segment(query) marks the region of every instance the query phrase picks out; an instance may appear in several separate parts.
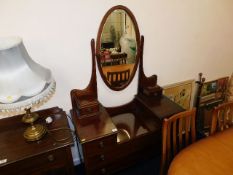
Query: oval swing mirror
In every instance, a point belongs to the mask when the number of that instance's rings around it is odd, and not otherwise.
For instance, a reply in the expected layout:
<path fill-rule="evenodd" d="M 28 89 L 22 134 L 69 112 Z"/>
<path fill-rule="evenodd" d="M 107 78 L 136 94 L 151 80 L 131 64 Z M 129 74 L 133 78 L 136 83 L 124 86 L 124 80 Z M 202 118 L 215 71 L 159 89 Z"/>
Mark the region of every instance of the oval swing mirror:
<path fill-rule="evenodd" d="M 139 50 L 140 36 L 138 26 L 135 18 L 133 14 L 127 7 L 119 5 L 113 7 L 109 10 L 107 12 L 103 18 L 99 28 L 97 39 L 96 48 L 96 55 L 98 67 L 102 78 L 105 83 L 110 89 L 118 91 L 124 89 L 129 85 L 133 78 L 135 74 L 139 60 Z"/>

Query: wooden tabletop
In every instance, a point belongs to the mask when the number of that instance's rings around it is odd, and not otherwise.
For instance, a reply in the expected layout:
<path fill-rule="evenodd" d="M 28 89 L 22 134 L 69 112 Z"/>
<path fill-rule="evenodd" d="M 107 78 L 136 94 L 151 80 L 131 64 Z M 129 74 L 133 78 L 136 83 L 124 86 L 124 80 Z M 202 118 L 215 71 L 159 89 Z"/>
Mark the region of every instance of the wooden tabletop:
<path fill-rule="evenodd" d="M 156 117 L 158 117 L 161 121 L 165 118 L 169 117 L 174 114 L 184 111 L 184 109 L 176 103 L 172 101 L 165 96 L 163 95 L 160 97 L 152 96 L 148 96 L 140 93 L 135 96 L 135 99 L 141 102 L 141 104 L 142 104 L 152 112 L 154 113 Z"/>
<path fill-rule="evenodd" d="M 99 115 L 91 117 L 87 117 L 82 119 L 79 119 L 79 117 L 75 111 L 71 110 L 72 117 L 77 129 L 77 135 L 79 139 L 81 144 L 87 142 L 91 141 L 104 137 L 111 135 L 116 135 L 117 133 L 117 129 L 113 123 L 109 115 L 105 109 L 101 104 L 100 106 L 100 111 Z"/>
<path fill-rule="evenodd" d="M 233 174 L 233 127 L 224 131 L 208 137 L 201 140 L 191 145 L 180 152 L 173 160 L 170 166 L 168 171 L 168 175 L 214 175 Z"/>

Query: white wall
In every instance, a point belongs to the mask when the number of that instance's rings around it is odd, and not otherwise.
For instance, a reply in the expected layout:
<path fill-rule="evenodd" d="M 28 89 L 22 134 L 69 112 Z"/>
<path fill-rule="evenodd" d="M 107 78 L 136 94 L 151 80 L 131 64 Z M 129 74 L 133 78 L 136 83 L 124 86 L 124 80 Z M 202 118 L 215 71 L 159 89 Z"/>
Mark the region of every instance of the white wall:
<path fill-rule="evenodd" d="M 29 54 L 35 61 L 52 70 L 57 83 L 57 89 L 54 96 L 43 108 L 58 106 L 67 111 L 71 108 L 69 93 L 71 89 L 76 88 L 82 89 L 88 84 L 91 72 L 91 59 L 90 42 L 91 38 L 96 38 L 99 25 L 105 13 L 110 7 L 120 4 L 127 6 L 134 14 L 137 20 L 141 34 L 145 35 L 144 66 L 146 75 L 158 74 L 158 85 L 164 85 L 195 78 L 199 72 L 203 72 L 207 79 L 211 80 L 223 76 L 229 76 L 233 70 L 233 0 L 227 0 L 150 0 L 143 1 L 139 0 L 29 0 L 0 0 L 0 36 L 18 35 L 22 37 Z M 127 102 L 132 99 L 136 91 L 137 78 L 135 78 L 132 84 L 126 89 L 120 92 L 114 92 L 108 89 L 103 83 L 98 72 L 99 99 L 105 106 L 118 105 Z"/>

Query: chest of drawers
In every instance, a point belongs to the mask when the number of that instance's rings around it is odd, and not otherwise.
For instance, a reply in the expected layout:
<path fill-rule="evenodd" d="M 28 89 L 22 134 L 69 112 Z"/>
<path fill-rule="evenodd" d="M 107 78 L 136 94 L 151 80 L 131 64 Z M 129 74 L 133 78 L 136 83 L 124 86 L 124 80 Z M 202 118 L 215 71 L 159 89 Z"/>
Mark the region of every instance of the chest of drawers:
<path fill-rule="evenodd" d="M 95 174 L 93 173 L 100 174 L 104 174 L 108 172 L 108 164 L 112 162 L 114 158 L 112 155 L 113 147 L 117 146 L 116 145 L 116 134 L 115 134 L 96 140 L 87 143 L 83 143 L 83 150 L 85 162 L 86 169 L 88 174 Z"/>
<path fill-rule="evenodd" d="M 0 175 L 10 175 L 14 174 L 21 175 L 27 175 L 32 174 L 38 175 L 51 174 L 62 175 L 66 174 L 68 175 L 73 173 L 73 162 L 70 147 L 73 143 L 71 134 L 68 130 L 58 131 L 60 130 L 55 131 L 54 129 L 63 128 L 67 128 L 68 124 L 65 112 L 59 108 L 56 107 L 45 110 L 37 112 L 41 117 L 38 122 L 45 125 L 45 117 L 49 116 L 52 117 L 53 121 L 51 124 L 47 125 L 48 133 L 40 140 L 36 142 L 28 142 L 23 138 L 23 133 L 27 125 L 21 122 L 21 116 L 17 116 L 4 119 L 0 120 L 0 159 L 3 161 L 0 165 Z M 63 138 L 67 138 L 66 142 L 58 142 L 58 140 Z"/>
<path fill-rule="evenodd" d="M 82 150 L 85 164 L 85 169 L 87 174 L 93 174 L 97 175 L 102 174 L 108 174 L 110 165 L 115 157 L 111 155 L 114 153 L 114 149 L 117 145 L 117 129 L 113 124 L 111 120 L 107 115 L 106 111 L 100 106 L 100 111 L 101 111 L 99 116 L 94 118 L 79 119 L 74 111 L 72 111 L 72 116 L 78 129 L 76 129 L 78 137 L 82 146 Z"/>

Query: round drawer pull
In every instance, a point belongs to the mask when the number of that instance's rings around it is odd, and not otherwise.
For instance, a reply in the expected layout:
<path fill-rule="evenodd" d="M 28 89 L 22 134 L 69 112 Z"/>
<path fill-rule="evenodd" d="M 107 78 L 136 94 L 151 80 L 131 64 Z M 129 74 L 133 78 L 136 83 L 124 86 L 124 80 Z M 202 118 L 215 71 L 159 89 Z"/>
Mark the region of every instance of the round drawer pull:
<path fill-rule="evenodd" d="M 50 155 L 47 157 L 50 163 L 51 162 L 55 160 L 53 159 L 55 159 L 53 155 Z"/>
<path fill-rule="evenodd" d="M 103 155 L 104 154 L 100 155 L 100 160 L 104 161 L 105 160 L 105 156 Z"/>
<path fill-rule="evenodd" d="M 99 143 L 99 147 L 102 148 L 104 148 L 104 144 L 103 141 L 100 141 Z"/>
<path fill-rule="evenodd" d="M 92 112 L 92 108 L 87 108 L 87 112 Z"/>
<path fill-rule="evenodd" d="M 106 169 L 104 168 L 102 168 L 101 171 L 102 174 L 106 174 Z"/>

